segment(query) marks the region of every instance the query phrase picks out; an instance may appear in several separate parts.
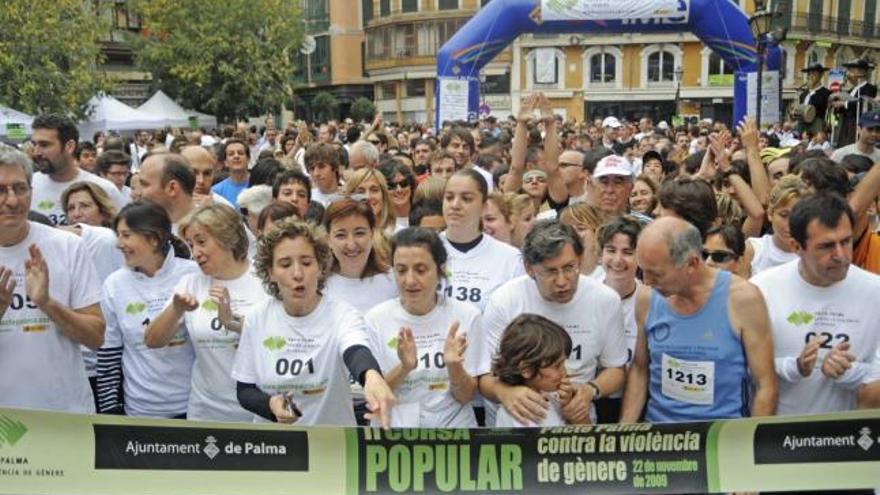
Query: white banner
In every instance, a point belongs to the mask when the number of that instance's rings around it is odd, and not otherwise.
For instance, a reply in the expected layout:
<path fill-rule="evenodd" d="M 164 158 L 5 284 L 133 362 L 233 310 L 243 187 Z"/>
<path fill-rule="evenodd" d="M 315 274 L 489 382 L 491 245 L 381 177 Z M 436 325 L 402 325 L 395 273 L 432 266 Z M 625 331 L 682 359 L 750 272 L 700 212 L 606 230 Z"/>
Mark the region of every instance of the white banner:
<path fill-rule="evenodd" d="M 563 20 L 615 20 L 638 19 L 672 19 L 679 20 L 683 17 L 687 18 L 690 0 L 541 0 L 541 16 L 544 21 Z"/>
<path fill-rule="evenodd" d="M 468 121 L 468 106 L 469 94 L 468 81 L 465 79 L 461 79 L 445 77 L 439 77 L 439 103 L 438 114 L 439 122 L 461 120 Z"/>
<path fill-rule="evenodd" d="M 557 84 L 557 62 L 554 48 L 537 48 L 535 59 L 535 83 L 542 84 Z"/>
<path fill-rule="evenodd" d="M 762 127 L 767 126 L 780 121 L 779 78 L 779 71 L 764 71 L 762 79 L 761 98 L 761 123 Z M 748 73 L 747 92 L 747 115 L 750 117 L 756 117 L 757 87 L 757 72 Z"/>

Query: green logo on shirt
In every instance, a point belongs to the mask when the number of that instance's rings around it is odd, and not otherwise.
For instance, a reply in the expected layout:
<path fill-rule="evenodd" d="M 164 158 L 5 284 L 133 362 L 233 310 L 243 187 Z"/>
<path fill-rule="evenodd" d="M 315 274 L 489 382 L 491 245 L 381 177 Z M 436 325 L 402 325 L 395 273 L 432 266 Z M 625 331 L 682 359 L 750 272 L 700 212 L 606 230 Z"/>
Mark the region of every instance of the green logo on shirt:
<path fill-rule="evenodd" d="M 284 348 L 286 341 L 283 337 L 277 336 L 267 338 L 261 343 L 269 350 L 276 351 Z"/>
<path fill-rule="evenodd" d="M 210 299 L 207 299 L 201 303 L 201 307 L 206 311 L 210 312 L 214 312 L 218 311 L 218 305 L 214 300 L 209 298 Z"/>
<path fill-rule="evenodd" d="M 397 349 L 398 345 L 398 338 L 396 337 L 392 337 L 387 343 L 388 347 L 392 349 Z"/>
<path fill-rule="evenodd" d="M 0 416 L 0 448 L 5 444 L 13 447 L 28 431 L 27 427 L 19 421 L 10 418 L 6 416 Z"/>
<path fill-rule="evenodd" d="M 806 325 L 810 323 L 814 320 L 814 316 L 810 313 L 805 311 L 795 311 L 790 314 L 787 318 L 788 322 L 796 326 Z"/>
<path fill-rule="evenodd" d="M 41 210 L 50 210 L 53 208 L 54 204 L 55 203 L 50 200 L 42 200 L 37 204 L 37 208 Z"/>
<path fill-rule="evenodd" d="M 146 304 L 139 302 L 130 303 L 126 306 L 125 311 L 128 314 L 132 315 L 137 314 L 143 312 L 146 308 Z"/>

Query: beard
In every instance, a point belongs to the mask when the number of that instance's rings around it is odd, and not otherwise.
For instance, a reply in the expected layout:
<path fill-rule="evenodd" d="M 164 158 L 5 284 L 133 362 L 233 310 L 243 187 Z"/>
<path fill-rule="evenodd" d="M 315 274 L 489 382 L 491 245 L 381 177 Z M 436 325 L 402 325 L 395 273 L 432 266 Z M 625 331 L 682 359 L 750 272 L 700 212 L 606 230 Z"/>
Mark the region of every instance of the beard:
<path fill-rule="evenodd" d="M 53 174 L 60 169 L 51 161 L 45 158 L 33 158 L 34 167 L 36 170 L 45 174 L 49 175 Z"/>

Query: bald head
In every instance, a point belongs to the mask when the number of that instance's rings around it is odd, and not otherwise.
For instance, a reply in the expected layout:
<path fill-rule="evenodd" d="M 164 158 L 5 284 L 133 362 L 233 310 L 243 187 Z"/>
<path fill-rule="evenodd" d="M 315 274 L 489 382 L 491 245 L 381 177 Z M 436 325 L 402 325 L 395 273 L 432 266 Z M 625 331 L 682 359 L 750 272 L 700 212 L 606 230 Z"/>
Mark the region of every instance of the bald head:
<path fill-rule="evenodd" d="M 186 146 L 181 150 L 181 154 L 193 171 L 196 179 L 194 193 L 200 195 L 205 195 L 210 194 L 210 189 L 213 184 L 213 180 L 216 163 L 216 159 L 213 153 L 200 146 Z"/>
<path fill-rule="evenodd" d="M 566 150 L 560 154 L 559 159 L 559 163 L 569 163 L 573 164 L 576 163 L 583 164 L 584 158 L 584 154 L 580 152 L 572 150 Z"/>
<path fill-rule="evenodd" d="M 698 256 L 702 249 L 702 240 L 699 230 L 691 224 L 679 218 L 673 217 L 663 217 L 654 221 L 643 230 L 638 240 L 638 250 L 640 254 L 644 251 L 646 255 L 663 253 L 677 267 L 685 264 L 692 254 Z"/>

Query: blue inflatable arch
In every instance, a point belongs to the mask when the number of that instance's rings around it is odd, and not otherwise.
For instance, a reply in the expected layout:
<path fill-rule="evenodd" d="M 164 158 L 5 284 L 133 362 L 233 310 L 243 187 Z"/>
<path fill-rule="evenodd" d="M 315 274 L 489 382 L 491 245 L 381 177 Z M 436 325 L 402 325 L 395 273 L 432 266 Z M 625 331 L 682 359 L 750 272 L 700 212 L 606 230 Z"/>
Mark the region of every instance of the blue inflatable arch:
<path fill-rule="evenodd" d="M 571 33 L 650 33 L 691 32 L 721 57 L 727 65 L 734 68 L 734 122 L 739 122 L 747 113 L 747 74 L 757 70 L 756 43 L 748 23 L 749 17 L 731 0 L 677 0 L 678 9 L 674 14 L 658 18 L 632 18 L 613 20 L 541 20 L 541 0 L 493 0 L 484 7 L 443 45 L 437 56 L 436 116 L 438 130 L 440 126 L 443 80 L 453 78 L 467 83 L 467 108 L 468 120 L 477 120 L 480 98 L 479 71 L 519 35 L 526 33 L 564 34 Z M 766 61 L 768 69 L 775 70 L 781 65 L 781 50 L 776 46 L 767 51 Z M 443 104 L 455 104 L 463 108 L 463 101 L 452 103 L 447 99 Z M 632 0 L 621 0 L 621 3 L 639 4 Z M 576 3 L 571 0 L 559 1 L 561 3 Z"/>

